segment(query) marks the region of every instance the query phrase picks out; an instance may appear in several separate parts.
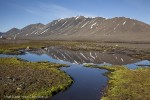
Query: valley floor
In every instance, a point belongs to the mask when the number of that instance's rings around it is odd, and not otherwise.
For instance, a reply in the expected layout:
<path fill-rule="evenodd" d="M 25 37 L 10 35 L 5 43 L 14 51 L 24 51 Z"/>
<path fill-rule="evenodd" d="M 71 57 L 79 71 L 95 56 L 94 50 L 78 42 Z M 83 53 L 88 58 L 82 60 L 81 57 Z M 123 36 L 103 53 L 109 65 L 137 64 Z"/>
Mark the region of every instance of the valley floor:
<path fill-rule="evenodd" d="M 3 97 L 7 95 L 22 95 L 26 94 L 30 96 L 39 96 L 39 94 L 44 95 L 50 95 L 50 96 L 55 92 L 59 92 L 57 91 L 62 90 L 69 86 L 72 82 L 71 78 L 64 73 L 57 69 L 59 67 L 63 65 L 52 64 L 52 65 L 48 63 L 36 63 L 26 62 L 11 58 L 1 58 L 0 61 L 0 67 L 2 70 L 0 71 L 1 79 L 0 81 L 2 85 L 0 87 L 1 93 L 1 97 Z M 141 44 L 119 43 L 108 43 L 86 42 L 82 42 L 60 41 L 22 41 L 20 42 L 16 41 L 8 42 L 2 41 L 0 44 L 0 53 L 5 54 L 18 54 L 23 53 L 18 50 L 23 50 L 27 48 L 28 47 L 32 50 L 38 49 L 42 49 L 51 46 L 56 46 L 62 49 L 68 49 L 76 51 L 80 50 L 85 51 L 98 51 L 102 53 L 118 53 L 130 56 L 136 58 L 150 60 L 150 44 Z M 126 68 L 118 66 L 116 67 L 102 67 L 111 71 L 112 72 L 107 75 L 110 79 L 106 93 L 102 99 L 105 100 L 128 100 L 126 99 L 135 100 L 142 100 L 140 99 L 146 100 L 150 99 L 149 93 L 150 91 L 150 79 L 149 81 L 150 75 L 150 69 L 148 68 L 142 68 L 134 70 L 130 70 Z M 43 87 L 42 83 L 43 84 L 47 84 L 46 87 Z M 13 84 L 14 88 L 10 90 L 10 88 Z M 27 75 L 30 75 L 34 77 L 30 79 L 31 78 Z M 28 88 L 29 84 L 33 84 L 30 88 L 29 86 Z M 38 78 L 37 79 L 37 75 L 42 75 Z M 24 81 L 27 81 L 27 84 L 24 84 Z M 50 87 L 47 83 L 47 82 L 51 84 Z M 23 73 L 19 73 L 19 71 L 22 71 Z M 48 71 L 44 69 L 48 69 L 50 71 Z M 24 71 L 28 72 L 24 74 Z M 42 74 L 46 72 L 48 74 Z M 62 79 L 62 76 L 64 80 L 59 80 Z M 47 77 L 43 79 L 42 77 Z M 20 76 L 21 77 L 16 77 L 16 76 Z M 56 78 L 54 81 L 54 77 Z M 46 90 L 42 90 L 46 88 Z M 36 91 L 41 90 L 38 92 Z M 34 67 L 36 66 L 37 68 Z M 4 80 L 6 81 L 1 81 Z"/>
<path fill-rule="evenodd" d="M 0 53 L 3 54 L 19 54 L 24 53 L 18 50 L 26 49 L 27 47 L 31 49 L 31 50 L 35 50 L 41 48 L 49 47 L 52 46 L 56 46 L 62 49 L 67 49 L 77 51 L 77 50 L 88 51 L 98 51 L 102 53 L 116 53 L 123 54 L 136 58 L 144 60 L 144 59 L 149 60 L 150 60 L 150 44 L 148 43 L 103 43 L 97 42 L 79 41 L 42 41 L 20 40 L 8 40 L 10 41 L 4 40 L 0 40 Z"/>

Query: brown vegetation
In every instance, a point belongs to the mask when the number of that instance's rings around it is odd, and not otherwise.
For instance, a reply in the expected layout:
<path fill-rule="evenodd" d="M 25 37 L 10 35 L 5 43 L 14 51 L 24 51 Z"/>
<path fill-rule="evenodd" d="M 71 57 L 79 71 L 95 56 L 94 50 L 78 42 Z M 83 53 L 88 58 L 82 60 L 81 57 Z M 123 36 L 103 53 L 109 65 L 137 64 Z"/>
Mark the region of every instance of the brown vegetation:
<path fill-rule="evenodd" d="M 5 99 L 12 98 L 10 99 L 16 98 L 20 99 L 24 97 L 26 97 L 26 99 L 33 98 L 31 99 L 38 98 L 46 98 L 49 96 L 51 96 L 61 90 L 63 90 L 69 86 L 72 82 L 72 79 L 66 74 L 58 69 L 60 67 L 65 66 L 67 65 L 62 64 L 58 64 L 46 62 L 29 62 L 23 61 L 19 59 L 13 58 L 0 58 L 0 70 L 1 68 L 0 75 L 0 97 L 1 99 Z"/>

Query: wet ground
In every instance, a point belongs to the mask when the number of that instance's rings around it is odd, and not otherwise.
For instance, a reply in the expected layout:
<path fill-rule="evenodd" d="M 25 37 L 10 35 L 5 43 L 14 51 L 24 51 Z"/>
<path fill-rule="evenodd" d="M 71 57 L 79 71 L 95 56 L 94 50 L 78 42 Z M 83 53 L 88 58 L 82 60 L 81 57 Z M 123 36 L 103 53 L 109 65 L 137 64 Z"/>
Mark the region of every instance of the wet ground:
<path fill-rule="evenodd" d="M 60 48 L 56 48 L 53 47 L 45 49 L 40 49 L 36 51 L 27 52 L 25 55 L 5 55 L 1 54 L 0 57 L 16 57 L 24 59 L 30 61 L 34 62 L 41 61 L 48 61 L 57 63 L 61 63 L 70 65 L 70 67 L 66 68 L 64 67 L 60 69 L 63 70 L 74 79 L 74 82 L 70 88 L 69 88 L 65 91 L 63 91 L 55 95 L 52 99 L 55 100 L 99 100 L 102 95 L 102 91 L 105 87 L 107 84 L 108 78 L 102 74 L 108 71 L 104 70 L 95 68 L 90 68 L 84 67 L 84 64 L 87 63 L 91 63 L 103 65 L 124 65 L 132 69 L 139 67 L 139 65 L 144 65 L 141 67 L 144 67 L 150 65 L 150 63 L 148 60 L 144 60 L 142 61 L 138 59 L 134 58 L 121 54 L 114 54 L 102 53 L 95 51 L 77 51 L 63 50 Z"/>

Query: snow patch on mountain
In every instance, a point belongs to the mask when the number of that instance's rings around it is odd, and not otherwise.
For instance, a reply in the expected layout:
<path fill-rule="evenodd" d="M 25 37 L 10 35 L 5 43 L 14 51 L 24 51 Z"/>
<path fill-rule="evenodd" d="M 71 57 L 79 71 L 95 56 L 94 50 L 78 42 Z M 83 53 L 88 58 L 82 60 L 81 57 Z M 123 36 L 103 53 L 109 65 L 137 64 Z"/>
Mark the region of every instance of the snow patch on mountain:
<path fill-rule="evenodd" d="M 127 24 L 126 23 L 126 22 L 127 21 L 123 22 L 123 25 Z"/>
<path fill-rule="evenodd" d="M 117 25 L 114 29 L 115 31 L 116 29 L 119 25 L 118 23 Z"/>
<path fill-rule="evenodd" d="M 89 21 L 87 22 L 82 26 L 80 27 L 82 28 L 87 25 Z"/>
<path fill-rule="evenodd" d="M 78 16 L 74 19 L 76 20 L 80 17 Z"/>
<path fill-rule="evenodd" d="M 93 27 L 93 26 L 97 24 L 97 22 L 91 25 L 91 30 Z"/>
<path fill-rule="evenodd" d="M 40 33 L 41 34 L 42 34 L 48 31 L 49 29 L 49 28 Z"/>

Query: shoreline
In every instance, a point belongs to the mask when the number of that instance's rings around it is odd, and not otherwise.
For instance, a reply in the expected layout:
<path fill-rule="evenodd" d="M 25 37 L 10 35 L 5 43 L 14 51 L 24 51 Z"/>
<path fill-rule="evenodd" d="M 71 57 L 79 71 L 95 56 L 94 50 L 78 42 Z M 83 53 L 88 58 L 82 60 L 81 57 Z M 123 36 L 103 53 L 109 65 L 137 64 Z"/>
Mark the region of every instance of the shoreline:
<path fill-rule="evenodd" d="M 131 57 L 140 59 L 144 60 L 150 60 L 150 48 L 150 44 L 148 44 L 149 46 L 147 46 L 147 44 L 144 47 L 149 47 L 149 49 L 144 49 L 146 48 L 141 49 L 138 47 L 141 47 L 141 44 L 128 44 L 130 45 L 124 44 L 108 43 L 104 43 L 90 42 L 79 42 L 61 41 L 27 41 L 29 42 L 15 43 L 0 43 L 0 54 L 20 54 L 25 53 L 20 50 L 24 50 L 23 51 L 26 49 L 32 50 L 41 49 L 42 49 L 53 46 L 58 47 L 62 49 L 72 50 L 75 51 L 80 51 L 78 50 L 85 51 L 98 51 L 102 53 L 115 53 L 127 55 Z M 137 46 L 132 46 L 135 45 Z"/>
<path fill-rule="evenodd" d="M 73 82 L 73 79 L 67 74 L 63 71 L 58 68 L 68 66 L 64 64 L 59 64 L 47 62 L 32 62 L 24 61 L 20 59 L 14 58 L 0 58 L 0 66 L 2 71 L 3 69 L 3 72 L 1 72 L 1 82 L 3 82 L 3 84 L 1 86 L 1 94 L 0 98 L 4 99 L 5 97 L 8 98 L 12 97 L 12 98 L 20 97 L 19 99 L 26 97 L 30 97 L 24 99 L 30 99 L 30 98 L 34 99 L 44 98 L 48 96 L 52 96 L 61 91 L 65 90 L 70 87 Z M 64 78 L 63 79 L 63 80 L 60 79 Z M 44 79 L 42 78 L 45 77 Z M 6 91 L 8 92 L 3 92 Z M 55 75 L 55 79 L 54 77 Z M 13 88 L 12 86 L 13 84 Z M 8 85 L 5 85 L 6 84 Z M 15 92 L 12 92 L 13 91 Z"/>
<path fill-rule="evenodd" d="M 150 86 L 150 81 L 147 80 L 149 76 L 150 69 L 148 68 L 140 68 L 132 70 L 129 69 L 123 66 L 101 66 L 85 65 L 87 67 L 94 68 L 105 69 L 109 71 L 103 75 L 109 78 L 107 86 L 104 89 L 104 95 L 99 99 L 104 100 L 108 100 L 113 99 L 118 100 L 131 99 L 150 99 L 150 97 L 147 95 L 150 91 L 149 84 Z M 144 92 L 141 92 L 142 91 Z"/>
<path fill-rule="evenodd" d="M 20 49 L 24 49 L 28 47 L 32 50 L 41 49 L 42 49 L 53 46 L 55 47 L 56 46 L 60 48 L 60 49 L 78 51 L 82 50 L 85 51 L 98 51 L 102 53 L 117 53 L 127 55 L 135 58 L 142 59 L 142 60 L 145 59 L 150 60 L 150 54 L 149 50 L 145 49 L 144 50 L 140 50 L 136 48 L 132 48 L 120 47 L 118 44 L 117 46 L 115 45 L 112 46 L 104 45 L 97 43 L 89 42 L 91 43 L 85 42 L 71 42 L 67 41 L 63 42 L 57 41 L 48 41 L 44 42 L 35 42 L 21 43 L 13 44 L 15 43 L 10 44 L 6 43 L 4 44 L 0 43 L 0 47 L 3 47 L 2 50 L 8 50 L 8 54 L 14 54 L 20 50 Z M 110 80 L 108 81 L 111 81 L 112 73 L 112 72 L 115 73 L 119 70 L 124 71 L 122 72 L 127 71 L 128 73 L 128 70 L 123 68 L 124 67 L 115 67 L 111 69 L 110 66 L 108 69 L 107 66 L 103 66 L 105 67 L 96 67 L 95 68 L 99 68 L 109 70 L 110 73 L 107 73 L 106 75 Z M 57 90 L 54 86 L 53 90 L 55 90 L 59 92 L 62 88 L 63 87 L 59 87 Z M 105 99 L 105 97 L 101 99 L 103 100 L 107 100 L 107 96 Z M 5 52 L 2 51 L 1 54 L 5 54 L 5 53 Z M 67 85 L 70 87 L 72 83 L 71 81 L 70 85 Z M 104 92 L 104 96 L 107 95 L 107 91 L 106 94 Z M 108 85 L 108 89 L 106 91 L 110 90 Z M 36 96 L 39 93 L 35 93 Z M 131 74 L 132 74 L 134 75 L 135 74 L 131 72 Z M 42 94 L 45 92 L 41 92 Z M 144 75 L 143 77 L 145 78 Z M 51 90 L 46 90 L 49 91 Z M 9 51 L 10 49 L 10 53 Z M 107 84 L 109 85 L 109 83 Z M 45 93 L 47 93 L 46 91 Z"/>

